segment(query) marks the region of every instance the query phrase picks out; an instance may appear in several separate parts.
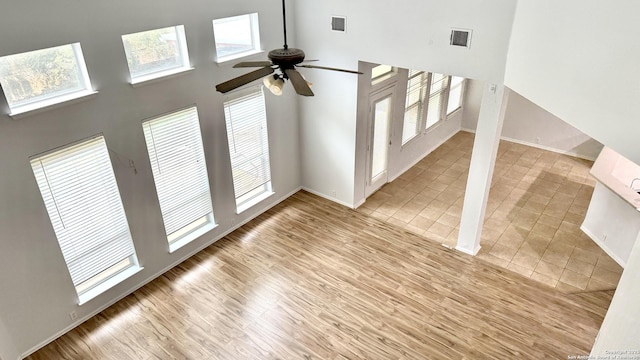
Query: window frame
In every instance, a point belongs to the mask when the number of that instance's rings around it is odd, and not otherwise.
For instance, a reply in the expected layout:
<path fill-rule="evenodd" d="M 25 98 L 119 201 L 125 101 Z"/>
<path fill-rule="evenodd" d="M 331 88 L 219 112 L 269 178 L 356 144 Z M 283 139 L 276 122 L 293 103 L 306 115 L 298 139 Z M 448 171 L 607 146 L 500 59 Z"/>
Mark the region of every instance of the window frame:
<path fill-rule="evenodd" d="M 3 90 L 6 101 L 10 111 L 8 115 L 15 118 L 19 118 L 65 104 L 74 103 L 81 99 L 88 98 L 98 93 L 93 90 L 80 42 L 72 43 L 28 51 L 20 53 L 8 55 L 5 57 L 23 55 L 39 51 L 56 49 L 69 46 L 73 52 L 76 70 L 81 85 L 77 89 L 57 91 L 43 96 L 35 96 L 26 101 L 18 104 L 11 104 L 7 95 L 7 86 L 0 86 Z"/>
<path fill-rule="evenodd" d="M 440 89 L 433 93 L 432 94 L 433 78 L 434 73 L 430 71 L 429 76 L 429 95 L 426 101 L 425 130 L 427 132 L 443 122 L 446 118 L 446 109 L 448 97 L 449 87 L 449 76 L 444 74 L 436 73 L 434 74 L 442 75 L 443 79 L 439 81 L 443 81 L 446 83 Z M 432 97 L 436 96 L 440 96 L 440 100 L 438 112 L 439 112 L 438 119 L 434 123 L 430 124 L 428 122 L 429 118 L 430 104 Z"/>
<path fill-rule="evenodd" d="M 166 27 L 142 31 L 122 35 L 121 38 L 129 72 L 130 80 L 130 84 L 135 87 L 139 86 L 165 78 L 171 77 L 180 74 L 191 71 L 194 69 L 191 65 L 186 37 L 186 34 L 184 25 L 175 25 Z M 176 48 L 181 61 L 179 65 L 141 73 L 140 75 L 135 75 L 129 65 L 129 61 L 130 55 L 133 56 L 127 49 L 125 42 L 125 37 L 145 33 L 163 30 L 173 28 L 175 32 L 177 45 Z"/>
<path fill-rule="evenodd" d="M 101 133 L 86 139 L 30 157 L 30 163 L 41 195 L 72 283 L 78 297 L 78 304 L 82 305 L 142 270 L 138 260 L 128 221 L 122 202 L 105 138 Z M 71 197 L 81 197 L 85 199 L 91 195 L 90 189 L 100 194 L 110 193 L 111 198 L 108 205 L 112 211 L 108 215 L 109 226 L 96 227 L 95 217 L 90 217 L 85 214 L 104 214 L 97 208 L 77 210 L 77 204 L 106 204 L 102 202 L 90 201 L 79 202 Z M 91 255 L 98 253 L 98 249 L 110 244 L 125 245 L 124 258 L 115 258 L 102 255 L 95 258 Z M 90 225 L 94 225 L 92 234 L 100 233 L 102 238 L 108 237 L 107 241 L 93 244 L 89 251 L 80 247 L 80 242 Z M 84 262 L 91 260 L 91 264 L 104 264 L 101 266 L 72 268 L 71 264 L 81 259 L 80 255 L 84 256 Z M 109 232 L 114 230 L 114 220 L 119 226 L 115 235 Z M 105 168 L 96 170 L 95 165 L 101 163 Z M 75 206 L 69 207 L 70 197 Z M 100 185 L 93 184 L 98 178 Z M 56 187 L 55 183 L 66 185 Z M 74 191 L 67 191 L 73 187 Z"/>
<path fill-rule="evenodd" d="M 215 62 L 220 64 L 224 63 L 263 52 L 262 47 L 260 33 L 259 17 L 257 12 L 252 12 L 254 13 L 243 14 L 216 19 L 212 20 L 214 41 Z M 251 35 L 251 49 L 246 50 L 242 50 L 228 54 L 223 55 L 219 55 L 218 42 L 216 38 L 216 33 L 215 28 L 217 24 L 231 21 L 235 19 L 243 18 L 248 16 L 250 27 L 249 31 Z"/>
<path fill-rule="evenodd" d="M 378 64 L 372 68 L 370 72 L 371 80 L 371 87 L 377 87 L 398 75 L 398 68 L 396 67 L 384 64 Z M 382 67 L 387 67 L 390 69 L 375 76 L 374 75 L 375 69 Z"/>
<path fill-rule="evenodd" d="M 234 197 L 236 204 L 236 213 L 239 214 L 251 208 L 263 200 L 274 194 L 271 173 L 271 159 L 268 135 L 268 123 L 266 107 L 266 100 L 264 93 L 263 86 L 259 85 L 245 89 L 236 91 L 228 95 L 225 100 L 223 105 L 225 122 L 227 129 L 227 137 L 231 168 L 232 172 L 232 180 L 234 187 Z M 260 119 L 263 129 L 261 133 L 262 151 L 266 150 L 266 167 L 263 163 L 263 169 L 267 172 L 266 176 L 268 180 L 241 195 L 237 196 L 237 180 L 234 175 L 234 171 L 233 148 L 236 144 L 233 135 L 232 125 L 228 116 L 230 112 L 230 107 L 236 103 L 241 99 L 252 100 L 251 96 L 256 96 L 259 92 L 260 102 L 264 109 L 257 109 L 265 116 Z M 262 161 L 264 164 L 265 160 L 263 157 Z"/>
<path fill-rule="evenodd" d="M 448 88 L 446 105 L 445 110 L 447 118 L 455 113 L 461 109 L 462 109 L 464 99 L 466 83 L 467 83 L 466 78 L 457 76 L 450 75 L 448 82 Z M 451 85 L 454 77 L 462 79 L 459 85 L 460 87 L 460 95 L 459 102 L 458 106 L 454 109 L 448 112 L 451 92 L 453 88 Z"/>
<path fill-rule="evenodd" d="M 204 150 L 199 117 L 196 104 L 187 107 L 143 120 L 142 127 L 156 191 L 161 211 L 170 254 L 206 233 L 217 227 L 214 216 L 208 171 L 206 164 L 206 155 Z M 191 217 L 188 223 L 181 222 L 180 227 L 174 229 L 177 218 L 165 217 L 177 208 L 191 207 L 190 214 L 198 208 L 184 202 L 169 207 L 175 199 L 179 197 L 178 193 L 184 193 L 189 187 L 199 189 L 198 197 L 204 197 L 206 212 L 197 214 L 197 218 Z M 167 178 L 186 173 L 185 165 L 187 160 L 195 160 L 182 158 L 173 169 L 166 169 L 171 165 L 170 161 L 175 161 L 176 155 L 168 156 L 167 152 L 171 149 L 188 148 L 191 144 L 196 152 L 195 159 L 198 164 L 195 169 L 191 169 L 194 173 L 188 177 L 189 183 L 175 183 L 179 188 L 165 189 L 166 183 L 173 184 L 173 180 L 167 182 Z M 186 130 L 175 127 L 191 127 Z M 165 158 L 169 163 L 159 162 Z M 179 139 L 171 138 L 179 135 Z M 171 228 L 167 226 L 169 220 Z M 163 175 L 162 168 L 166 170 Z M 196 175 L 202 177 L 197 179 Z"/>
<path fill-rule="evenodd" d="M 407 80 L 407 92 L 405 98 L 405 107 L 403 117 L 402 139 L 401 139 L 403 147 L 409 143 L 414 139 L 419 137 L 424 131 L 426 122 L 427 110 L 427 94 L 429 94 L 430 86 L 431 73 L 425 71 L 415 70 L 409 70 Z M 418 117 L 416 125 L 416 131 L 411 137 L 404 139 L 405 126 L 406 122 L 406 115 L 410 108 L 415 106 L 418 106 Z M 407 102 L 409 98 L 410 85 L 412 79 L 419 76 L 426 78 L 421 80 L 422 85 L 420 87 L 419 100 L 415 103 L 407 107 Z M 416 71 L 416 74 L 411 74 L 412 71 Z"/>

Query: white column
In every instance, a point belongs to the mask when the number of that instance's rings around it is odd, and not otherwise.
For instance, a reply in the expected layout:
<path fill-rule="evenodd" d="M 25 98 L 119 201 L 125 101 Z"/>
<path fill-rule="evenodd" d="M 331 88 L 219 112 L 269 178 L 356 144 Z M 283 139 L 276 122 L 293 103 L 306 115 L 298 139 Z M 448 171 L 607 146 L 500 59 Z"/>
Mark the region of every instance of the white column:
<path fill-rule="evenodd" d="M 591 357 L 601 356 L 601 358 L 636 359 L 640 358 L 640 288 L 637 284 L 640 284 L 640 235 L 636 240 L 617 288 L 591 352 Z"/>
<path fill-rule="evenodd" d="M 502 84 L 495 84 L 485 83 L 476 132 L 466 188 L 464 203 L 462 212 L 459 236 L 456 249 L 467 254 L 476 255 L 480 249 L 480 240 L 483 223 L 495 162 L 498 147 L 508 98 L 508 92 Z"/>

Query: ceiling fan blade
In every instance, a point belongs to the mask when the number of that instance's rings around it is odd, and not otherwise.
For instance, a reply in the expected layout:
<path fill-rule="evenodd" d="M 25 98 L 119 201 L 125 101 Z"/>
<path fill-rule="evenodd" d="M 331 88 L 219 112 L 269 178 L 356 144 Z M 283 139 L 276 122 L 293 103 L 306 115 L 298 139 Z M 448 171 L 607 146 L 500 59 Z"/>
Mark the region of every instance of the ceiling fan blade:
<path fill-rule="evenodd" d="M 272 63 L 269 61 L 250 61 L 248 62 L 241 62 L 234 65 L 233 64 L 233 68 L 237 68 L 256 67 L 261 67 L 272 66 Z"/>
<path fill-rule="evenodd" d="M 316 62 L 320 60 L 317 59 L 313 59 L 309 60 L 305 60 L 301 62 L 303 63 L 312 62 Z"/>
<path fill-rule="evenodd" d="M 361 72 L 343 69 L 327 67 L 322 66 L 308 65 L 296 65 L 297 67 L 301 67 L 310 68 L 327 70 L 344 72 L 348 73 L 359 74 L 364 74 Z"/>
<path fill-rule="evenodd" d="M 263 68 L 256 70 L 232 79 L 228 81 L 216 85 L 216 90 L 222 93 L 225 93 L 235 89 L 251 82 L 257 80 L 266 76 L 273 73 L 274 69 L 270 67 L 263 67 Z"/>
<path fill-rule="evenodd" d="M 306 81 L 298 71 L 294 69 L 284 69 L 285 73 L 291 82 L 297 94 L 304 96 L 314 96 L 314 94 L 308 85 Z"/>

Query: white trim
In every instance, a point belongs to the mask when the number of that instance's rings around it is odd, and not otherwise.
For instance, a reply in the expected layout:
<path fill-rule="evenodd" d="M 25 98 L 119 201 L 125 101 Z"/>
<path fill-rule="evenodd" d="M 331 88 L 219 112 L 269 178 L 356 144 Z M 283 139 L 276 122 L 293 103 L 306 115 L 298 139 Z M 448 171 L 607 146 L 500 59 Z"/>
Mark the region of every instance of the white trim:
<path fill-rule="evenodd" d="M 580 158 L 586 160 L 593 161 L 597 160 L 595 158 L 587 156 L 574 152 L 534 143 L 532 143 L 525 141 L 508 137 L 502 136 L 499 138 L 502 140 L 536 148 L 564 155 Z M 472 129 L 465 128 L 461 128 L 460 131 L 463 131 L 475 134 L 476 130 Z"/>
<path fill-rule="evenodd" d="M 259 203 L 275 194 L 273 191 L 266 191 L 261 194 L 249 200 L 238 206 L 237 207 L 236 214 L 240 214 L 251 208 Z"/>
<path fill-rule="evenodd" d="M 451 117 L 456 116 L 458 112 L 462 110 L 463 106 L 461 104 L 459 107 L 449 113 L 445 115 L 445 117 L 444 121 L 446 121 L 450 119 Z"/>
<path fill-rule="evenodd" d="M 608 255 L 615 261 L 624 269 L 626 265 L 626 262 L 622 260 L 619 256 L 611 251 L 601 240 L 601 239 L 596 236 L 588 229 L 583 224 L 580 226 L 580 230 L 582 231 L 588 236 Z"/>
<path fill-rule="evenodd" d="M 185 74 L 194 70 L 194 67 L 181 67 L 157 72 L 137 77 L 131 80 L 130 84 L 135 88 L 158 82 L 167 79 L 176 77 Z"/>
<path fill-rule="evenodd" d="M 263 90 L 263 84 L 252 84 L 251 83 L 244 86 L 229 92 L 223 95 L 223 103 L 229 102 L 240 98 L 254 93 Z"/>
<path fill-rule="evenodd" d="M 458 245 L 458 246 L 455 247 L 455 250 L 459 251 L 466 254 L 473 256 L 476 256 L 480 250 L 481 248 L 481 246 L 479 245 L 472 251 L 469 250 Z"/>
<path fill-rule="evenodd" d="M 203 235 L 214 229 L 219 226 L 214 222 L 210 222 L 192 231 L 181 238 L 173 242 L 168 244 L 169 248 L 169 253 L 173 253 L 179 249 Z"/>
<path fill-rule="evenodd" d="M 117 285 L 127 279 L 138 273 L 144 269 L 144 267 L 138 265 L 134 265 L 114 276 L 94 287 L 82 294 L 78 296 L 78 306 L 81 306 Z"/>
<path fill-rule="evenodd" d="M 247 51 L 230 55 L 221 58 L 217 58 L 214 62 L 218 64 L 219 65 L 223 65 L 230 62 L 231 61 L 250 56 L 263 53 L 266 52 L 263 50 L 249 50 Z"/>
<path fill-rule="evenodd" d="M 355 209 L 354 205 L 340 200 L 334 197 L 326 195 L 322 193 L 308 188 L 303 186 L 301 189 L 317 196 L 321 197 L 325 199 L 339 204 L 352 209 Z"/>
<path fill-rule="evenodd" d="M 212 23 L 213 27 L 214 44 L 215 54 L 214 61 L 219 64 L 221 64 L 244 57 L 264 52 L 262 49 L 262 42 L 260 34 L 259 16 L 257 12 L 252 12 L 254 13 L 242 14 L 221 18 L 213 19 Z M 251 35 L 251 49 L 245 51 L 239 52 L 224 56 L 218 56 L 218 48 L 215 30 L 216 25 L 219 25 L 231 21 L 237 20 L 248 16 Z"/>
<path fill-rule="evenodd" d="M 35 102 L 31 104 L 19 107 L 14 110 L 8 115 L 14 119 L 19 120 L 34 115 L 47 111 L 74 104 L 97 97 L 98 91 L 88 90 L 83 90 L 66 95 L 56 97 L 42 101 Z"/>
<path fill-rule="evenodd" d="M 260 215 L 293 195 L 304 188 L 299 187 L 282 196 L 260 211 L 237 224 L 232 226 L 226 231 L 209 241 L 197 247 L 158 272 L 149 276 L 120 295 L 109 301 L 103 306 L 85 316 L 79 318 L 70 325 L 47 339 L 41 342 L 24 353 L 19 357 L 22 359 L 27 357 L 86 321 L 142 287 L 186 260 L 229 234 Z"/>

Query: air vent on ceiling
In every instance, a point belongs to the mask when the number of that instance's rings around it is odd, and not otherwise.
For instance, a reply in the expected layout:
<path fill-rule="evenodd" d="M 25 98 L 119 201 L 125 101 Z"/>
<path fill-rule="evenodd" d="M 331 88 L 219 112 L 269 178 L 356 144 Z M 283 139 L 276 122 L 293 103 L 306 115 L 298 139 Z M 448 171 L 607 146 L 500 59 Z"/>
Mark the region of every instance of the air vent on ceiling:
<path fill-rule="evenodd" d="M 346 17 L 340 16 L 333 16 L 331 23 L 333 32 L 334 31 L 345 32 L 346 30 Z"/>
<path fill-rule="evenodd" d="M 450 45 L 464 47 L 469 48 L 471 39 L 472 30 L 462 29 L 452 29 L 450 39 Z"/>

